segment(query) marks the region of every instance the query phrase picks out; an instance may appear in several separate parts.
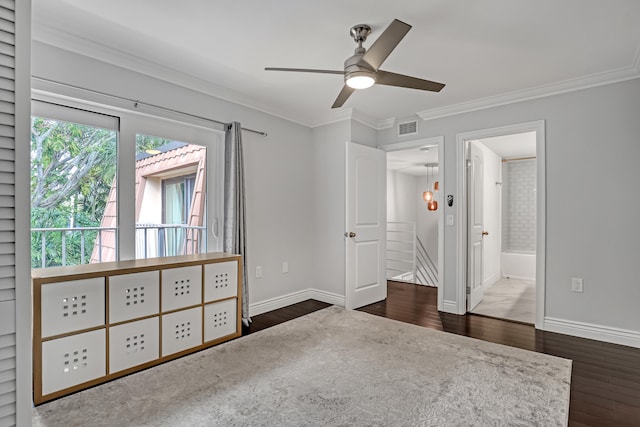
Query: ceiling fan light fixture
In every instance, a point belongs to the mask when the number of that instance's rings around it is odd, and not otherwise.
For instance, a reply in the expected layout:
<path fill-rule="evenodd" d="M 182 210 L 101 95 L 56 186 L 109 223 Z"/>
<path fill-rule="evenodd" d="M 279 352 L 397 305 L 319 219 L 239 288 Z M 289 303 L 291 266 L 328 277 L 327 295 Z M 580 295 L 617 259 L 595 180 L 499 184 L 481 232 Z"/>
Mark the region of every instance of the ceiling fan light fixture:
<path fill-rule="evenodd" d="M 350 73 L 345 77 L 345 81 L 346 85 L 354 89 L 365 89 L 370 87 L 374 85 L 375 83 L 374 73 L 366 71 L 356 71 Z"/>

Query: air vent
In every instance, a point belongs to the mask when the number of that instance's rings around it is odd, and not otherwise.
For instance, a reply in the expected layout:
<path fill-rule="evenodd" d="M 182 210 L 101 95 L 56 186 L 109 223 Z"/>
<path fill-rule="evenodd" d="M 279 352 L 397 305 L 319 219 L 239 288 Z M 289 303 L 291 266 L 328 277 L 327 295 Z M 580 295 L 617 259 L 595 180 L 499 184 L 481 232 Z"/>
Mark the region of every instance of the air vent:
<path fill-rule="evenodd" d="M 398 136 L 401 136 L 417 134 L 417 120 L 413 121 L 401 123 L 398 124 Z"/>

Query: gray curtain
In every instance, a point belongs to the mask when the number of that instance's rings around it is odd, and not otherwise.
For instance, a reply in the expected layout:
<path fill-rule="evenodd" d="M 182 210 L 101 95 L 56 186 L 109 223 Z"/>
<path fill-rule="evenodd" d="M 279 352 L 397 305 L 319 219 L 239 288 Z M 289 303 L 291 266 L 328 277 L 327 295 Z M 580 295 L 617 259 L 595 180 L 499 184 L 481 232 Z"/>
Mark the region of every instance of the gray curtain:
<path fill-rule="evenodd" d="M 242 140 L 240 123 L 234 122 L 225 126 L 225 168 L 224 191 L 224 207 L 223 248 L 224 252 L 241 255 L 243 268 L 242 279 L 242 322 L 247 325 L 252 321 L 249 317 L 248 304 L 249 299 L 248 292 L 247 255 L 247 246 L 246 235 L 244 170 Z"/>

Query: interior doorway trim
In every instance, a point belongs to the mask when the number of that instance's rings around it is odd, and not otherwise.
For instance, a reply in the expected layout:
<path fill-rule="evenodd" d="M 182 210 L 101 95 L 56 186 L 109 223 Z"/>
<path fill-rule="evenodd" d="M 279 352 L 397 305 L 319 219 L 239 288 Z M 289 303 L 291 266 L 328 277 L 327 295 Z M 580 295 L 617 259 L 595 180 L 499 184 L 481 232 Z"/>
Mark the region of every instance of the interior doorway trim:
<path fill-rule="evenodd" d="M 536 121 L 456 134 L 457 193 L 459 201 L 456 212 L 458 220 L 457 235 L 457 295 L 457 314 L 463 314 L 467 312 L 466 278 L 467 270 L 467 224 L 466 145 L 467 141 L 534 131 L 536 132 L 536 227 L 536 302 L 535 325 L 536 329 L 544 329 L 546 267 L 546 204 L 545 131 L 545 120 Z"/>
<path fill-rule="evenodd" d="M 379 146 L 378 148 L 386 152 L 397 151 L 419 148 L 425 146 L 438 146 L 438 172 L 440 184 L 440 194 L 445 194 L 446 183 L 444 179 L 444 170 L 445 166 L 444 155 L 444 136 L 434 137 Z M 438 211 L 438 260 L 437 265 L 438 271 L 437 296 L 438 294 L 437 309 L 444 312 L 444 218 L 444 200 L 439 200 L 440 209 Z"/>

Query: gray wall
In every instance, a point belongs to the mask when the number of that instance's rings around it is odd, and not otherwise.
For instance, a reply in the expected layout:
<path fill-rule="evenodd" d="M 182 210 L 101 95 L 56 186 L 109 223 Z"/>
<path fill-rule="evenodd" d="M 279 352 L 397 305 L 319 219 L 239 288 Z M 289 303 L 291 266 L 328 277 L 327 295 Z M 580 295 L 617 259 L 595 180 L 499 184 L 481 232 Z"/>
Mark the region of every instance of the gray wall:
<path fill-rule="evenodd" d="M 419 136 L 412 139 L 445 136 L 445 194 L 456 194 L 456 134 L 472 131 L 540 120 L 546 122 L 546 199 L 547 217 L 546 244 L 546 316 L 562 319 L 640 332 L 640 311 L 636 308 L 640 297 L 637 263 L 640 258 L 640 227 L 638 223 L 640 200 L 636 197 L 640 174 L 637 163 L 640 158 L 640 78 L 628 81 L 447 117 L 421 123 Z M 445 300 L 456 300 L 456 263 L 457 255 L 456 226 L 445 226 Z M 380 145 L 408 140 L 394 136 L 393 128 L 378 132 L 378 141 Z M 583 277 L 585 293 L 571 293 L 570 277 Z M 455 207 L 445 207 L 447 214 L 455 214 Z"/>
<path fill-rule="evenodd" d="M 248 260 L 250 303 L 262 302 L 297 292 L 313 278 L 314 199 L 313 190 L 314 185 L 312 132 L 307 127 L 198 92 L 38 42 L 33 43 L 33 75 L 104 92 L 136 99 L 182 111 L 227 122 L 239 121 L 243 126 L 268 132 L 268 138 L 244 132 L 247 203 Z M 263 278 L 255 279 L 255 268 L 258 264 L 263 267 Z M 282 261 L 289 261 L 289 273 L 282 274 Z M 79 92 L 76 96 L 87 97 L 86 93 Z"/>

